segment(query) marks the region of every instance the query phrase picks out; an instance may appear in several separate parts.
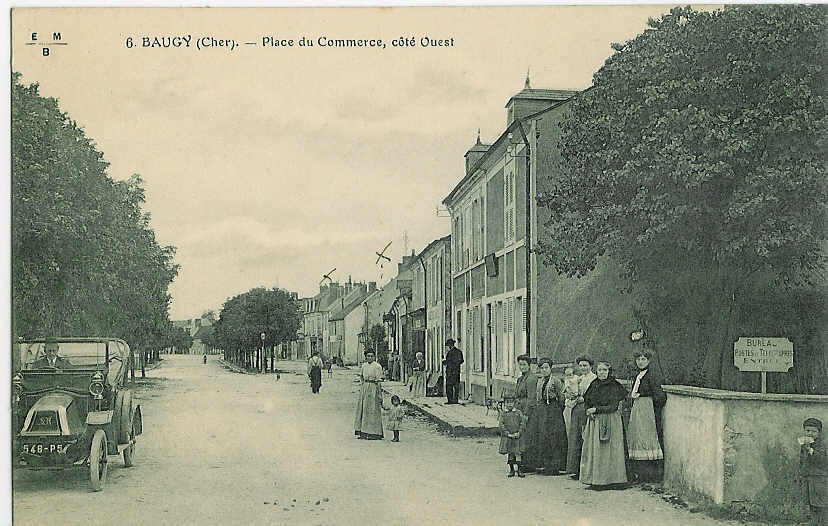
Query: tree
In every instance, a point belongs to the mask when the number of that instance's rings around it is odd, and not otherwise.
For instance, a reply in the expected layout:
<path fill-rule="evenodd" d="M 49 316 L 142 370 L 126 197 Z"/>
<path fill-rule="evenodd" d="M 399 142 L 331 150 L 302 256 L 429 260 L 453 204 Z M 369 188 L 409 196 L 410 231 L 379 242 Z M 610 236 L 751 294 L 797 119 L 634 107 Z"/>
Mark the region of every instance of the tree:
<path fill-rule="evenodd" d="M 134 349 L 159 349 L 168 323 L 169 285 L 179 272 L 174 262 L 175 247 L 158 245 L 150 225 L 150 216 L 142 210 L 145 199 L 142 178 L 136 174 L 126 181 L 114 181 L 106 173 L 108 164 L 77 123 L 59 109 L 57 99 L 40 97 L 37 84 L 21 85 L 19 73 L 12 73 L 12 316 L 14 333 L 26 337 L 106 335 L 123 338 Z"/>
<path fill-rule="evenodd" d="M 256 352 L 263 347 L 272 348 L 285 341 L 294 340 L 302 318 L 297 303 L 288 291 L 277 288 L 269 289 L 259 287 L 229 299 L 224 303 L 217 322 L 213 325 L 214 331 L 208 338 L 207 343 L 212 347 L 224 349 L 226 354 L 233 362 L 250 368 L 255 367 Z M 263 343 L 260 337 L 261 333 L 266 335 Z M 262 360 L 262 356 L 257 357 Z"/>
<path fill-rule="evenodd" d="M 385 327 L 381 324 L 378 323 L 373 325 L 370 329 L 369 334 L 369 348 L 376 353 L 376 359 L 384 367 L 386 367 L 388 362 L 388 345 L 386 339 Z"/>
<path fill-rule="evenodd" d="M 626 291 L 635 294 L 641 320 L 660 349 L 679 348 L 674 379 L 715 387 L 729 387 L 745 381 L 732 366 L 732 343 L 738 335 L 779 333 L 792 337 L 800 357 L 794 389 L 804 391 L 825 390 L 824 332 L 790 315 L 807 304 L 818 309 L 810 319 L 824 321 L 824 264 L 826 196 L 826 63 L 828 44 L 825 6 L 730 6 L 716 12 L 697 12 L 688 7 L 674 9 L 633 40 L 612 46 L 616 51 L 594 76 L 593 87 L 576 96 L 560 129 L 559 160 L 538 201 L 550 214 L 537 249 L 558 272 L 576 278 L 592 271 L 600 257 L 609 257 L 624 265 Z M 699 348 L 698 358 L 686 355 L 688 346 Z"/>

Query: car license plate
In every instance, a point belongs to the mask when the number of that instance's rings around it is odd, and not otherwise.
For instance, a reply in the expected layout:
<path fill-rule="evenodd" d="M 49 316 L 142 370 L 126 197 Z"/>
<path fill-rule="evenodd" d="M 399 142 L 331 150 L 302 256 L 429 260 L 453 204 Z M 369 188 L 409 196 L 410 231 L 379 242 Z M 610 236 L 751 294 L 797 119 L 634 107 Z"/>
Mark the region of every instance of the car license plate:
<path fill-rule="evenodd" d="M 23 444 L 23 453 L 35 455 L 40 455 L 52 453 L 61 453 L 67 445 L 61 444 L 44 444 L 39 443 L 35 444 Z"/>

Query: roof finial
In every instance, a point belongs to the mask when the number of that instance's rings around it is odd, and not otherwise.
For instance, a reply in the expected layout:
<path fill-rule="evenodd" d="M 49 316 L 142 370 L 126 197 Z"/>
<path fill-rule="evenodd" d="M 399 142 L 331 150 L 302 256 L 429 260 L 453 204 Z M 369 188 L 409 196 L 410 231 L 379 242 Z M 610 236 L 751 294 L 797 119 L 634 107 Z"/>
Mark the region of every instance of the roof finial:
<path fill-rule="evenodd" d="M 525 89 L 529 89 L 531 88 L 530 83 L 530 77 L 529 68 L 527 68 L 527 73 L 525 81 Z"/>
<path fill-rule="evenodd" d="M 476 144 L 481 144 L 480 133 L 480 128 L 478 128 L 477 135 L 477 139 Z"/>

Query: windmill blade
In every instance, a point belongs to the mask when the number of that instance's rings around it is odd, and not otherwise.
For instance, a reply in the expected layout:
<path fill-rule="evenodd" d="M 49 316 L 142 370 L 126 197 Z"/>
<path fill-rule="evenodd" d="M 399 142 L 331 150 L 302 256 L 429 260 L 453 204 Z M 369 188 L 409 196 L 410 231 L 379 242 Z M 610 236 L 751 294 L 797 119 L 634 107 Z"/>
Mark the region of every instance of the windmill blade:
<path fill-rule="evenodd" d="M 381 254 L 384 254 L 387 249 L 389 248 L 392 243 L 392 241 L 391 241 L 382 249 Z"/>

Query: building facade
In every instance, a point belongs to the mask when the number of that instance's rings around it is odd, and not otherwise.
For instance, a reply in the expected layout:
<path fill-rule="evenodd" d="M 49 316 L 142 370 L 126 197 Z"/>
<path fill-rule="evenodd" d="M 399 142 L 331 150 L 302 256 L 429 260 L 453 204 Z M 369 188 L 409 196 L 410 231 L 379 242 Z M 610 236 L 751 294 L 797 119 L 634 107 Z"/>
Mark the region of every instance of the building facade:
<path fill-rule="evenodd" d="M 415 263 L 412 267 L 412 312 L 409 316 L 415 336 L 414 343 L 423 353 L 426 364 L 428 392 L 439 394 L 442 390 L 441 379 L 443 375 L 442 360 L 446 351 L 444 341 L 451 336 L 450 286 L 451 276 L 450 256 L 451 236 L 446 236 L 430 242 L 417 256 Z"/>
<path fill-rule="evenodd" d="M 554 168 L 548 160 L 556 146 L 556 125 L 563 117 L 567 102 L 577 92 L 566 90 L 531 89 L 527 77 L 526 86 L 506 103 L 507 117 L 506 128 L 492 145 L 482 144 L 479 138 L 465 156 L 465 175 L 443 202 L 449 210 L 452 223 L 451 268 L 451 329 L 458 346 L 464 353 L 465 363 L 461 378 L 462 396 L 478 402 L 499 397 L 504 390 L 513 388 L 518 374 L 516 357 L 527 352 L 534 358 L 538 356 L 534 318 L 537 302 L 538 261 L 532 249 L 537 239 L 537 179 Z"/>

